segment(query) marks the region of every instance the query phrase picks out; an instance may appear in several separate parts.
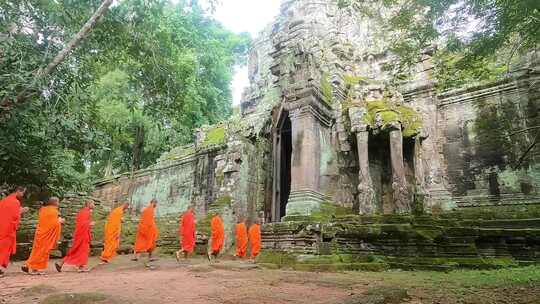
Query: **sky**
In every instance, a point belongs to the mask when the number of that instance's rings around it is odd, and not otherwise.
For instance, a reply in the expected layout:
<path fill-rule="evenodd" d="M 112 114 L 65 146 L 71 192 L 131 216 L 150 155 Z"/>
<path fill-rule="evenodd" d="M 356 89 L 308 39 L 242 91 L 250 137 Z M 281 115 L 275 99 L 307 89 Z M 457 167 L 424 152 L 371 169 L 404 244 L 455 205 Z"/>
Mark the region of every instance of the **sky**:
<path fill-rule="evenodd" d="M 278 15 L 281 0 L 221 0 L 221 4 L 214 13 L 214 17 L 230 30 L 237 33 L 248 32 L 255 38 L 259 32 L 267 25 L 273 21 L 274 17 Z M 239 105 L 241 96 L 243 89 L 249 85 L 247 66 L 236 70 L 232 84 L 233 104 L 235 106 Z"/>

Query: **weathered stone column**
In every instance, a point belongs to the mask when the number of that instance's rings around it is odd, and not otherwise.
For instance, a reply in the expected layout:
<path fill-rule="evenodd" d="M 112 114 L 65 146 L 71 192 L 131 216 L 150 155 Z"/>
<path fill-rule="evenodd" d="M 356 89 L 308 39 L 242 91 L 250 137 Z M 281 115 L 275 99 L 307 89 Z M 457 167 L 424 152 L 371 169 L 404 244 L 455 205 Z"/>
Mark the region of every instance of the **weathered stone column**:
<path fill-rule="evenodd" d="M 423 159 L 422 146 L 422 140 L 426 138 L 420 136 L 422 135 L 418 135 L 415 140 L 414 147 L 414 166 L 415 178 L 414 197 L 415 211 L 419 211 L 423 212 L 426 211 L 425 205 L 424 203 L 426 194 L 425 187 L 425 180 Z"/>
<path fill-rule="evenodd" d="M 394 211 L 399 214 L 410 213 L 411 209 L 410 199 L 408 195 L 403 156 L 403 141 L 401 129 L 400 127 L 395 127 L 389 131 L 390 139 L 390 147 L 392 171 L 392 183 L 394 206 L 395 207 Z"/>
<path fill-rule="evenodd" d="M 292 145 L 291 178 L 291 191 L 286 209 L 286 215 L 308 215 L 320 209 L 320 203 L 326 200 L 325 196 L 320 193 L 320 159 L 321 155 L 320 138 L 320 124 L 309 106 L 291 110 L 289 116 L 291 120 L 292 134 Z"/>
<path fill-rule="evenodd" d="M 376 210 L 375 201 L 375 194 L 369 168 L 369 148 L 368 144 L 369 138 L 369 132 L 368 125 L 364 122 L 364 117 L 367 110 L 362 107 L 353 107 L 349 109 L 349 115 L 351 123 L 351 131 L 356 133 L 357 142 L 358 160 L 359 171 L 358 178 L 359 182 L 358 187 L 359 214 L 373 214 Z"/>

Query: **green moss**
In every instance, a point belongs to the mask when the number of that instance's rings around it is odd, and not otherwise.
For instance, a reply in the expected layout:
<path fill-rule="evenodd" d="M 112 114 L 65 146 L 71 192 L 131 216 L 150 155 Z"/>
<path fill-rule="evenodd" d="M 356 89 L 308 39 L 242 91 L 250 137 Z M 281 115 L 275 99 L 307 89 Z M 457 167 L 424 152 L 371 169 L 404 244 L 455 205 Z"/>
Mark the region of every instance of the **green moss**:
<path fill-rule="evenodd" d="M 365 80 L 365 78 L 361 76 L 357 76 L 345 75 L 344 78 L 344 80 L 346 87 L 350 88 L 364 80 Z"/>
<path fill-rule="evenodd" d="M 390 124 L 398 122 L 402 124 L 403 128 L 403 137 L 411 137 L 417 135 L 420 131 L 422 127 L 422 119 L 420 114 L 412 108 L 405 106 L 393 106 L 387 99 L 382 99 L 384 100 L 368 102 L 367 107 L 368 111 L 363 120 L 373 128 L 375 127 L 376 117 L 379 116 L 382 121 L 382 128 Z"/>
<path fill-rule="evenodd" d="M 333 87 L 329 79 L 329 77 L 327 73 L 323 73 L 321 77 L 320 85 L 322 93 L 325 99 L 325 100 L 328 104 L 332 104 L 333 102 Z"/>
<path fill-rule="evenodd" d="M 420 113 L 409 107 L 405 106 L 397 106 L 397 110 L 400 114 L 402 124 L 403 128 L 403 137 L 411 137 L 417 135 L 420 131 L 422 127 L 423 123 Z"/>
<path fill-rule="evenodd" d="M 225 142 L 226 132 L 225 128 L 222 126 L 216 126 L 211 129 L 205 131 L 205 138 L 203 144 L 203 146 L 219 145 Z"/>
<path fill-rule="evenodd" d="M 296 264 L 296 257 L 292 254 L 287 253 L 283 252 L 279 252 L 270 250 L 263 250 L 259 255 L 256 260 L 257 263 L 270 264 L 279 265 L 280 268 L 290 266 Z"/>

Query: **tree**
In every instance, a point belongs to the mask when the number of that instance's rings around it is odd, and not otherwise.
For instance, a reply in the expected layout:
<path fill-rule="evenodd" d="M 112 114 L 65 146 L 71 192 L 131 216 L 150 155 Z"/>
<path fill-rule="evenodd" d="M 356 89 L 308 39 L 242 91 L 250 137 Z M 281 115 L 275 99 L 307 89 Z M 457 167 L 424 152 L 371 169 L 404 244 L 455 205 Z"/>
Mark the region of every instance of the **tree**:
<path fill-rule="evenodd" d="M 440 87 L 444 89 L 461 85 L 472 80 L 492 80 L 510 69 L 511 63 L 518 60 L 516 54 L 523 55 L 537 47 L 540 40 L 540 2 L 533 0 L 510 1 L 502 0 L 385 0 L 381 1 L 363 0 L 340 0 L 339 4 L 344 9 L 351 9 L 365 17 L 384 18 L 384 31 L 393 33 L 389 49 L 400 56 L 404 65 L 410 65 L 417 62 L 421 50 L 437 44 L 436 60 L 440 71 L 447 71 L 440 80 Z M 375 1 L 383 6 L 385 14 L 381 14 L 380 6 L 374 5 Z"/>
<path fill-rule="evenodd" d="M 29 91 L 25 104 L 14 104 L 0 119 L 0 184 L 32 184 L 44 190 L 62 194 L 67 191 L 89 189 L 92 180 L 106 175 L 150 165 L 167 149 L 191 141 L 193 128 L 206 123 L 213 123 L 227 118 L 231 111 L 231 99 L 229 86 L 234 65 L 244 63 L 250 36 L 234 34 L 226 30 L 197 5 L 182 0 L 173 5 L 168 1 L 149 1 L 127 0 L 119 2 L 102 17 L 92 32 L 55 67 L 55 72 L 36 79 L 36 72 L 51 62 L 72 37 L 76 37 L 81 27 L 103 2 L 96 0 L 45 1 L 26 0 L 22 1 L 4 1 L 0 7 L 0 50 L 0 99 L 16 97 L 18 92 Z"/>

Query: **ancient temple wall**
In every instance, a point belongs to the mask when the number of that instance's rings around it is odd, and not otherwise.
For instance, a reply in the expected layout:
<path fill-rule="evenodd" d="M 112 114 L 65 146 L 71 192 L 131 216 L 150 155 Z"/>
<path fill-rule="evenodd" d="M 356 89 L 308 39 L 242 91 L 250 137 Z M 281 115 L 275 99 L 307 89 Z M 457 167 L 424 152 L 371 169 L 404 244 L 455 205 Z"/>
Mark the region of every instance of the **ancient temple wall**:
<path fill-rule="evenodd" d="M 206 211 L 205 201 L 212 201 L 212 194 L 215 190 L 213 180 L 208 181 L 207 176 L 212 176 L 215 165 L 215 153 L 207 153 L 188 157 L 171 165 L 135 172 L 133 176 L 126 174 L 116 178 L 103 181 L 98 184 L 93 195 L 104 201 L 106 205 L 112 206 L 127 201 L 137 213 L 154 197 L 158 200 L 157 216 L 164 216 L 185 211 L 192 202 L 196 202 L 195 209 L 198 213 Z"/>
<path fill-rule="evenodd" d="M 527 72 L 510 79 L 489 85 L 453 91 L 439 95 L 438 111 L 440 115 L 437 126 L 442 132 L 438 134 L 437 140 L 441 145 L 445 161 L 445 170 L 448 180 L 448 187 L 458 207 L 466 207 L 482 205 L 531 204 L 540 203 L 540 147 L 534 144 L 538 139 L 540 120 L 540 95 L 538 85 L 539 75 Z"/>

